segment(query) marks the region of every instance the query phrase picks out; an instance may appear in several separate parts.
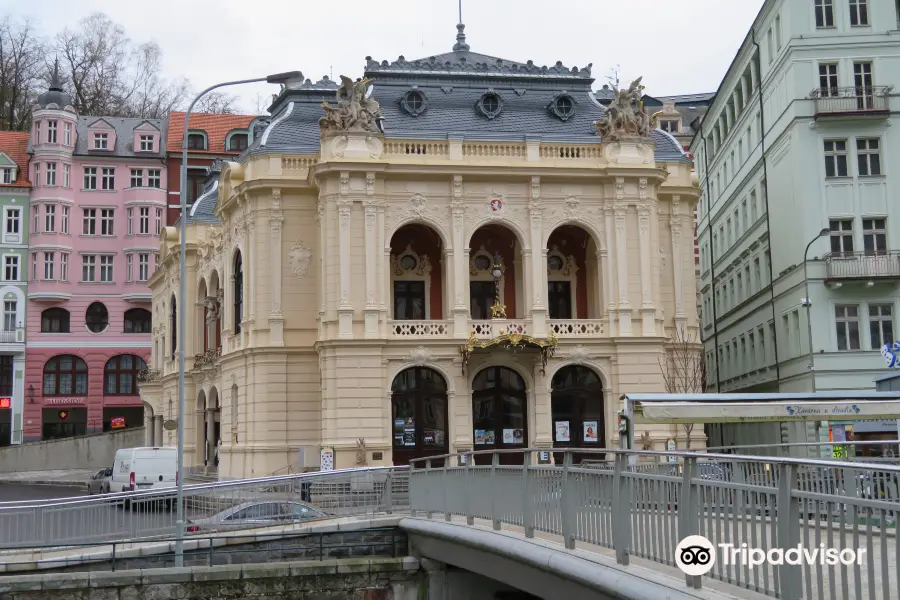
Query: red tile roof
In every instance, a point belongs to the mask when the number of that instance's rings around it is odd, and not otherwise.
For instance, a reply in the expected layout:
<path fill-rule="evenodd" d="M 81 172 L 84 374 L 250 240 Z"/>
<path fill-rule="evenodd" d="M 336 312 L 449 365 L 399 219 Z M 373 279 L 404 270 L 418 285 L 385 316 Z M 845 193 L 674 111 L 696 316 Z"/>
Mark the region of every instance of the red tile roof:
<path fill-rule="evenodd" d="M 236 155 L 240 152 L 225 152 L 225 140 L 228 133 L 235 129 L 248 129 L 251 121 L 256 117 L 249 115 L 231 115 L 225 114 L 191 113 L 188 130 L 198 130 L 207 132 L 209 150 L 190 150 L 190 154 L 223 154 Z M 167 152 L 180 152 L 183 136 L 184 112 L 171 112 L 169 118 L 167 140 Z"/>
<path fill-rule="evenodd" d="M 31 183 L 29 180 L 29 163 L 30 157 L 28 153 L 29 132 L 22 132 L 0 131 L 0 152 L 4 152 L 12 160 L 18 165 L 17 178 L 15 184 L 4 184 L 0 183 L 0 188 L 19 187 L 31 187 Z"/>

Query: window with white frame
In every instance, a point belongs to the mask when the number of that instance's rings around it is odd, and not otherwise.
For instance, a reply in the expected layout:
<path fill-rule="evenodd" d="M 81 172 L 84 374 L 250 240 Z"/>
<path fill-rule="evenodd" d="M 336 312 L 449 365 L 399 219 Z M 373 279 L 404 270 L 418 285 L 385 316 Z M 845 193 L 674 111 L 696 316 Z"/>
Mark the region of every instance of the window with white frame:
<path fill-rule="evenodd" d="M 35 204 L 32 208 L 32 233 L 40 233 L 40 204 Z"/>
<path fill-rule="evenodd" d="M 97 255 L 82 255 L 82 282 L 92 282 L 96 281 L 96 275 Z"/>
<path fill-rule="evenodd" d="M 56 217 L 56 205 L 52 204 L 44 204 L 45 217 L 44 228 L 44 232 L 51 233 L 55 233 L 56 229 L 55 225 L 56 223 L 55 219 Z"/>
<path fill-rule="evenodd" d="M 147 173 L 148 173 L 147 187 L 152 188 L 161 188 L 161 169 L 149 169 Z"/>
<path fill-rule="evenodd" d="M 127 235 L 133 235 L 133 215 L 134 209 L 130 207 L 126 209 L 127 225 Z"/>
<path fill-rule="evenodd" d="M 83 188 L 86 190 L 97 190 L 97 167 L 84 167 L 84 175 Z"/>
<path fill-rule="evenodd" d="M 106 167 L 102 169 L 102 175 L 101 188 L 104 190 L 115 190 L 115 168 L 110 167 Z"/>
<path fill-rule="evenodd" d="M 70 187 L 70 183 L 71 165 L 63 163 L 63 187 L 68 188 Z"/>
<path fill-rule="evenodd" d="M 850 22 L 851 26 L 869 26 L 867 4 L 867 0 L 849 0 L 850 18 Z"/>
<path fill-rule="evenodd" d="M 134 281 L 133 276 L 133 254 L 129 253 L 125 255 L 126 259 L 126 282 L 130 282 Z"/>
<path fill-rule="evenodd" d="M 140 151 L 149 152 L 154 151 L 154 137 L 151 135 L 140 135 Z"/>
<path fill-rule="evenodd" d="M 62 206 L 62 210 L 61 227 L 60 232 L 64 234 L 69 234 L 69 222 L 70 206 Z"/>
<path fill-rule="evenodd" d="M 67 147 L 68 146 L 70 145 L 71 133 L 71 126 L 69 123 L 65 123 L 64 128 L 64 143 Z"/>
<path fill-rule="evenodd" d="M 163 212 L 161 208 L 156 208 L 155 213 L 155 235 L 159 236 L 161 232 L 162 212 Z"/>
<path fill-rule="evenodd" d="M 21 211 L 19 207 L 11 208 L 7 208 L 6 212 L 5 233 L 16 235 L 20 233 L 20 227 Z"/>
<path fill-rule="evenodd" d="M 880 141 L 878 138 L 856 139 L 857 150 L 858 170 L 858 176 L 879 176 L 882 174 L 881 170 L 880 153 Z"/>
<path fill-rule="evenodd" d="M 869 304 L 869 321 L 871 350 L 880 350 L 886 345 L 891 345 L 895 342 L 893 323 L 893 304 Z"/>
<path fill-rule="evenodd" d="M 844 177 L 848 176 L 848 161 L 846 140 L 826 140 L 824 143 L 824 154 L 826 177 Z"/>
<path fill-rule="evenodd" d="M 838 255 L 847 255 L 852 254 L 854 250 L 853 237 L 853 219 L 829 219 L 831 253 Z"/>
<path fill-rule="evenodd" d="M 45 251 L 43 254 L 43 280 L 53 280 L 54 278 L 55 252 L 51 252 Z"/>
<path fill-rule="evenodd" d="M 15 331 L 17 323 L 17 301 L 13 300 L 11 301 L 4 301 L 4 331 Z"/>
<path fill-rule="evenodd" d="M 94 144 L 94 149 L 103 150 L 108 149 L 108 137 L 109 137 L 107 133 L 95 133 L 93 138 Z"/>
<path fill-rule="evenodd" d="M 46 139 L 47 143 L 57 143 L 57 138 L 58 122 L 55 120 L 48 120 L 47 125 L 47 134 Z"/>
<path fill-rule="evenodd" d="M 31 252 L 32 263 L 32 267 L 31 280 L 36 282 L 38 279 L 38 252 Z"/>
<path fill-rule="evenodd" d="M 150 233 L 150 207 L 139 207 L 139 226 L 138 233 L 144 235 Z"/>
<path fill-rule="evenodd" d="M 864 250 L 867 255 L 883 255 L 887 253 L 886 236 L 886 218 L 862 218 L 863 232 Z"/>
<path fill-rule="evenodd" d="M 19 256 L 15 254 L 8 254 L 4 256 L 4 271 L 3 273 L 5 281 L 19 281 Z"/>
<path fill-rule="evenodd" d="M 83 228 L 82 235 L 96 235 L 97 230 L 96 225 L 97 209 L 91 208 L 85 208 L 83 211 Z"/>
<path fill-rule="evenodd" d="M 41 175 L 40 167 L 40 163 L 35 163 L 34 168 L 34 175 L 33 182 L 36 187 L 41 186 L 40 173 Z"/>
<path fill-rule="evenodd" d="M 834 27 L 834 11 L 833 0 L 814 0 L 814 7 L 816 27 L 819 28 Z"/>
<path fill-rule="evenodd" d="M 100 282 L 110 283 L 113 282 L 113 261 L 114 257 L 110 255 L 102 255 L 100 258 Z"/>
<path fill-rule="evenodd" d="M 46 181 L 46 186 L 56 186 L 57 180 L 57 162 L 47 162 L 46 165 L 46 173 L 45 177 Z"/>
<path fill-rule="evenodd" d="M 139 169 L 130 169 L 130 187 L 134 188 L 137 187 L 142 187 L 143 183 L 143 170 Z"/>
<path fill-rule="evenodd" d="M 838 64 L 819 64 L 819 93 L 821 97 L 829 97 L 839 95 L 838 70 Z"/>
<path fill-rule="evenodd" d="M 68 265 L 69 253 L 61 253 L 60 258 L 60 268 L 59 281 L 68 281 Z"/>
<path fill-rule="evenodd" d="M 677 119 L 660 119 L 659 122 L 658 128 L 664 131 L 674 134 L 678 134 L 680 130 L 680 121 Z"/>
<path fill-rule="evenodd" d="M 100 209 L 100 235 L 105 236 L 114 236 L 114 209 L 108 208 Z"/>
<path fill-rule="evenodd" d="M 11 167 L 7 167 L 3 168 L 0 168 L 0 183 L 6 184 L 10 184 L 14 183 L 13 170 Z"/>
<path fill-rule="evenodd" d="M 839 351 L 860 350 L 859 322 L 859 309 L 858 305 L 839 305 L 835 307 L 835 321 L 836 327 L 837 347 Z"/>

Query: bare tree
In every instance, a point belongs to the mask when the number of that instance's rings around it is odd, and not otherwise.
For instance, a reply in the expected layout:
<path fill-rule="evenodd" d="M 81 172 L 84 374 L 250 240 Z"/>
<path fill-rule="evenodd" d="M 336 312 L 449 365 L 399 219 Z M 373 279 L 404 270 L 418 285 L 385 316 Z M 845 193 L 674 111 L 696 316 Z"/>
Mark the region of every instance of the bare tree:
<path fill-rule="evenodd" d="M 194 112 L 220 114 L 236 114 L 236 104 L 238 100 L 236 96 L 230 95 L 222 92 L 214 91 L 202 97 L 197 103 L 194 108 Z"/>
<path fill-rule="evenodd" d="M 701 343 L 692 335 L 687 333 L 684 327 L 676 327 L 664 359 L 660 357 L 659 362 L 665 387 L 668 393 L 682 394 L 692 394 L 701 393 L 705 390 L 707 378 L 706 366 Z M 687 439 L 687 448 L 690 449 L 690 437 L 694 424 L 683 424 Z"/>
<path fill-rule="evenodd" d="M 45 52 L 43 41 L 36 36 L 33 25 L 28 21 L 18 22 L 6 15 L 0 21 L 0 130 L 26 130 L 30 127 L 31 115 L 31 107 L 40 85 L 40 78 Z"/>

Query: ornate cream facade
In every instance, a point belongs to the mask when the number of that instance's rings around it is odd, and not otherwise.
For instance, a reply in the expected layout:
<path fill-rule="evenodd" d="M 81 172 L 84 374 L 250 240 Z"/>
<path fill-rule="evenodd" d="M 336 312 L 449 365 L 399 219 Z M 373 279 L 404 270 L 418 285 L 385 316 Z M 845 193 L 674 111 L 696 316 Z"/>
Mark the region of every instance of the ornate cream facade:
<path fill-rule="evenodd" d="M 424 117 L 439 113 L 458 90 L 445 82 L 482 86 L 470 119 L 483 118 L 485 130 L 511 114 L 519 98 L 556 97 L 593 80 L 581 70 L 540 71 L 524 82 L 510 78 L 508 61 L 489 72 L 469 72 L 459 55 L 471 55 L 463 35 L 436 80 L 422 61 L 370 62 L 365 75 L 378 78 L 370 96 L 326 81 L 289 83 L 271 109 L 272 116 L 254 132 L 250 149 L 235 162 L 225 163 L 187 223 L 186 307 L 178 307 L 179 232 L 171 226 L 161 236 L 160 267 L 151 280 L 155 330 L 152 360 L 140 389 L 148 410 L 148 442 L 175 445 L 175 431 L 163 431 L 162 422 L 177 418 L 177 350 L 172 343 L 178 309 L 186 309 L 187 368 L 185 416 L 186 465 L 212 464 L 218 438 L 219 474 L 227 477 L 262 476 L 298 466 L 318 466 L 321 448 L 334 449 L 335 468 L 404 462 L 411 457 L 472 448 L 566 445 L 564 435 L 574 435 L 583 446 L 617 444 L 616 417 L 623 392 L 665 392 L 660 364 L 675 327 L 697 328 L 692 220 L 698 193 L 689 161 L 671 136 L 657 130 L 602 143 L 590 127 L 566 141 L 549 135 L 481 135 L 444 130 L 442 139 Z M 574 364 L 573 378 L 596 376 L 598 383 L 572 384 L 581 392 L 559 402 L 582 408 L 554 409 L 554 378 Z M 304 140 L 320 135 L 321 101 L 336 98 L 347 116 L 362 115 L 361 125 L 330 117 L 314 147 Z M 583 123 L 607 118 L 608 113 L 584 94 L 572 93 Z M 650 437 L 658 450 L 672 437 L 684 448 L 684 428 L 653 426 Z M 490 288 L 505 307 L 506 319 L 484 314 Z M 552 115 L 573 105 L 558 102 L 540 116 L 552 127 L 572 120 Z M 579 432 L 557 431 L 558 410 L 568 410 L 566 424 Z M 405 423 L 400 398 L 406 398 L 416 417 Z M 702 428 L 694 428 L 693 448 L 703 444 Z M 496 119 L 480 117 L 496 109 L 508 111 Z"/>

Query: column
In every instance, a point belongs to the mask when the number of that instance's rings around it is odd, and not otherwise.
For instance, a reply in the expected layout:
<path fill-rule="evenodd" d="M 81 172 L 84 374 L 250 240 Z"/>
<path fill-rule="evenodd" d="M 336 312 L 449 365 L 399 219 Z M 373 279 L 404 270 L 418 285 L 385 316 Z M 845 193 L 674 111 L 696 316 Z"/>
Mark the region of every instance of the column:
<path fill-rule="evenodd" d="M 207 472 L 211 471 L 214 467 L 215 453 L 215 408 L 207 408 L 205 413 L 206 427 L 206 459 Z"/>
<path fill-rule="evenodd" d="M 627 206 L 623 204 L 616 204 L 614 211 L 615 215 L 616 251 L 619 296 L 618 307 L 618 316 L 619 336 L 627 337 L 632 335 L 631 316 L 631 311 L 629 298 L 628 279 L 627 225 Z M 617 178 L 617 188 L 620 184 L 619 180 L 623 180 L 625 178 Z"/>
<path fill-rule="evenodd" d="M 532 329 L 531 333 L 534 337 L 541 338 L 547 336 L 547 312 L 545 300 L 547 282 L 546 251 L 542 242 L 542 213 L 540 177 L 532 177 L 531 184 L 531 196 L 528 206 L 530 221 L 531 271 L 530 284 L 533 291 L 532 318 Z"/>
<path fill-rule="evenodd" d="M 682 284 L 682 267 L 683 259 L 681 246 L 682 222 L 682 218 L 680 214 L 680 195 L 674 195 L 671 201 L 670 226 L 672 234 L 672 258 L 675 304 L 675 319 L 677 327 L 683 327 L 686 321 Z M 691 255 L 693 258 L 693 251 Z"/>
<path fill-rule="evenodd" d="M 377 274 L 377 257 L 376 232 L 377 208 L 375 204 L 367 199 L 363 204 L 365 227 L 364 241 L 365 245 L 365 268 L 366 300 L 364 312 L 365 338 L 378 338 L 378 306 L 376 296 Z"/>
<path fill-rule="evenodd" d="M 160 446 L 164 445 L 164 439 L 163 430 L 164 418 L 161 414 L 153 417 L 153 434 L 154 446 Z"/>
<path fill-rule="evenodd" d="M 338 202 L 339 224 L 339 273 L 340 295 L 338 312 L 339 324 L 338 338 L 352 339 L 353 335 L 352 325 L 353 309 L 350 294 L 351 281 L 350 264 L 350 247 L 349 230 L 353 201 L 345 197 L 349 194 L 349 172 L 341 172 L 341 188 L 340 193 L 342 197 Z"/>
<path fill-rule="evenodd" d="M 655 311 L 652 299 L 651 258 L 650 230 L 651 212 L 650 205 L 640 205 L 638 210 L 640 252 L 641 287 L 642 336 L 655 336 Z"/>
<path fill-rule="evenodd" d="M 452 313 L 454 332 L 454 338 L 465 339 L 469 336 L 468 314 L 468 254 L 464 228 L 465 203 L 463 199 L 462 175 L 454 175 L 452 181 L 451 213 L 452 221 L 452 282 L 453 306 Z"/>
<path fill-rule="evenodd" d="M 284 219 L 281 207 L 281 188 L 272 188 L 272 210 L 270 216 L 270 223 L 271 235 L 270 240 L 271 284 L 272 304 L 269 319 L 269 346 L 284 346 L 284 319 L 282 311 L 282 283 L 283 279 L 282 266 L 282 227 Z"/>
<path fill-rule="evenodd" d="M 610 254 L 616 255 L 614 228 L 614 211 L 612 206 L 608 205 L 603 207 L 607 250 L 603 256 L 602 267 L 606 291 L 605 290 L 607 312 L 608 334 L 611 338 L 617 336 L 616 297 L 616 279 L 614 274 L 617 262 L 611 259 Z"/>

